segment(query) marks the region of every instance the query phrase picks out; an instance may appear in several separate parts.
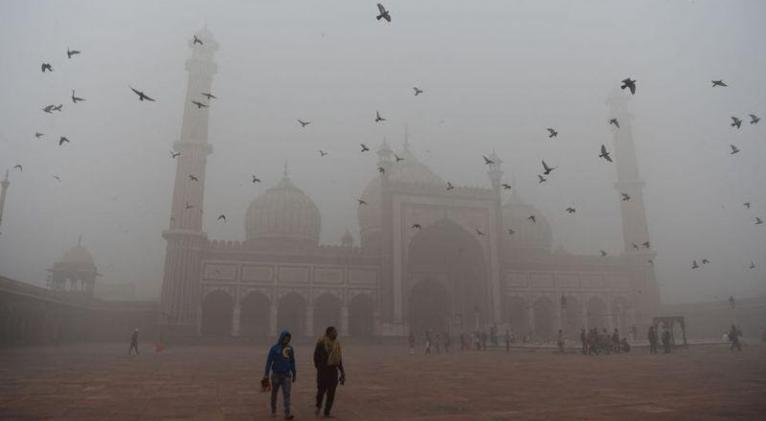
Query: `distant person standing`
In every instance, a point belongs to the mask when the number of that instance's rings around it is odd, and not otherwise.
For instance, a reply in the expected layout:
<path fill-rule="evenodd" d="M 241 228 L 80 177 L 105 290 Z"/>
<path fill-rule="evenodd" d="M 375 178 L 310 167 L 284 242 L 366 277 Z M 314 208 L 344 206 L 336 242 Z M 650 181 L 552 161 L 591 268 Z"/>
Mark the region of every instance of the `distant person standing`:
<path fill-rule="evenodd" d="M 611 344 L 615 352 L 619 353 L 620 351 L 621 353 L 620 339 L 619 332 L 617 328 L 615 328 L 612 335 L 611 340 Z"/>
<path fill-rule="evenodd" d="M 565 346 L 563 330 L 559 328 L 557 338 L 557 344 L 559 352 L 562 353 L 564 352 L 564 344 Z"/>
<path fill-rule="evenodd" d="M 655 354 L 658 352 L 657 346 L 658 344 L 658 339 L 655 327 L 654 326 L 650 326 L 648 330 L 647 338 L 649 342 L 650 348 L 650 353 Z"/>
<path fill-rule="evenodd" d="M 662 335 L 662 341 L 664 349 L 664 353 L 671 353 L 672 348 L 671 343 L 671 334 L 670 330 L 666 327 L 663 332 Z"/>
<path fill-rule="evenodd" d="M 135 351 L 136 356 L 137 355 L 139 354 L 138 345 L 139 330 L 140 329 L 136 328 L 131 335 L 129 351 L 129 355 L 132 355 L 132 351 Z"/>
<path fill-rule="evenodd" d="M 581 351 L 583 355 L 587 355 L 588 353 L 588 343 L 586 331 L 584 328 L 582 328 L 580 334 L 581 347 Z"/>
<path fill-rule="evenodd" d="M 277 403 L 278 390 L 282 387 L 285 415 L 285 419 L 290 420 L 294 418 L 290 411 L 291 383 L 295 382 L 297 378 L 294 351 L 290 345 L 291 335 L 286 329 L 280 335 L 277 343 L 270 348 L 267 359 L 264 375 L 264 380 L 268 379 L 271 372 L 271 417 L 276 416 L 277 411 L 276 407 Z"/>
<path fill-rule="evenodd" d="M 451 340 L 450 336 L 448 332 L 444 332 L 446 333 L 444 334 L 445 340 L 444 345 L 445 353 L 449 353 L 449 349 L 451 345 Z"/>
<path fill-rule="evenodd" d="M 325 335 L 319 339 L 316 345 L 314 353 L 314 364 L 317 371 L 317 390 L 315 414 L 317 417 L 322 409 L 322 404 L 326 393 L 326 399 L 324 403 L 324 416 L 329 417 L 333 405 L 336 389 L 339 382 L 342 386 L 345 382 L 345 373 L 342 362 L 341 346 L 337 338 L 337 330 L 332 326 L 326 328 Z"/>
<path fill-rule="evenodd" d="M 438 355 L 441 351 L 441 338 L 439 333 L 437 332 L 435 335 L 435 340 L 436 352 Z"/>
<path fill-rule="evenodd" d="M 431 352 L 431 338 L 430 331 L 426 329 L 425 338 L 425 354 L 430 356 Z"/>
<path fill-rule="evenodd" d="M 728 334 L 729 340 L 731 343 L 730 349 L 732 352 L 735 348 L 740 352 L 742 351 L 741 344 L 739 338 L 742 334 L 742 333 L 733 323 Z"/>
<path fill-rule="evenodd" d="M 504 340 L 505 338 L 506 351 L 509 352 L 510 350 L 511 340 L 511 336 L 510 329 L 507 329 L 506 328 Z"/>
<path fill-rule="evenodd" d="M 408 337 L 409 348 L 409 352 L 411 355 L 414 354 L 415 350 L 416 340 L 414 332 L 410 331 L 409 338 Z"/>

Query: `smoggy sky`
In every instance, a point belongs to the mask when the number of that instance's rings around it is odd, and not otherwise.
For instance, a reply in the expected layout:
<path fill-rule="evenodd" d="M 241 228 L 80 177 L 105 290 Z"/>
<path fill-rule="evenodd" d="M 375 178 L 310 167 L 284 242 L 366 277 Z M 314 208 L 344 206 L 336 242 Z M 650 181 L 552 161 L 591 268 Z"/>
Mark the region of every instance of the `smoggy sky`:
<path fill-rule="evenodd" d="M 192 34 L 207 25 L 219 44 L 209 138 L 215 152 L 208 158 L 204 225 L 209 238 L 243 240 L 246 207 L 257 195 L 277 182 L 287 160 L 292 181 L 313 198 L 322 214 L 321 243 L 337 243 L 346 227 L 358 238 L 356 198 L 376 173 L 376 155 L 359 153 L 359 142 L 377 146 L 384 137 L 398 150 L 407 124 L 414 153 L 439 175 L 457 185 L 489 186 L 481 155 L 496 151 L 504 160 L 505 177 L 525 201 L 541 210 L 553 227 L 555 245 L 575 254 L 621 253 L 622 237 L 615 167 L 597 158 L 599 145 L 612 142 L 606 100 L 611 94 L 628 95 L 618 89 L 620 80 L 629 76 L 639 81 L 630 105 L 652 243 L 658 255 L 655 264 L 663 302 L 689 301 L 766 293 L 766 225 L 754 225 L 756 215 L 766 220 L 766 122 L 751 126 L 747 113 L 766 117 L 766 24 L 766 1 L 509 1 L 387 0 L 393 23 L 377 22 L 375 0 L 187 2 L 183 1 L 18 1 L 0 1 L 0 170 L 23 164 L 23 173 L 13 169 L 0 238 L 0 274 L 44 286 L 48 267 L 82 236 L 106 282 L 135 282 L 141 299 L 159 295 L 165 246 L 160 232 L 168 226 L 175 164 L 168 152 L 179 136 L 187 76 L 184 66 Z M 537 184 L 541 158 L 559 167 L 546 184 Z M 140 103 L 127 85 L 138 87 L 158 101 Z M 45 114 L 42 106 L 63 103 L 62 113 Z M 701 270 L 690 270 L 692 259 L 711 259 Z M 740 131 L 729 126 L 732 114 L 744 119 Z M 72 89 L 88 101 L 74 105 L 69 98 Z M 711 88 L 711 79 L 724 79 L 729 88 Z M 373 121 L 376 109 L 389 119 L 381 125 Z M 556 127 L 560 136 L 549 141 L 545 128 Z M 55 72 L 42 74 L 40 63 L 51 62 Z M 83 51 L 69 61 L 66 47 Z M 72 142 L 60 147 L 55 142 L 63 134 Z M 312 125 L 302 129 L 295 119 L 311 120 Z M 426 93 L 414 98 L 412 86 L 423 88 Z M 731 156 L 729 144 L 736 144 L 742 152 Z M 251 184 L 250 174 L 257 174 L 264 183 Z M 570 204 L 578 208 L 574 216 L 563 211 Z M 215 222 L 219 213 L 227 214 L 228 223 Z M 330 152 L 320 159 L 319 148 Z"/>

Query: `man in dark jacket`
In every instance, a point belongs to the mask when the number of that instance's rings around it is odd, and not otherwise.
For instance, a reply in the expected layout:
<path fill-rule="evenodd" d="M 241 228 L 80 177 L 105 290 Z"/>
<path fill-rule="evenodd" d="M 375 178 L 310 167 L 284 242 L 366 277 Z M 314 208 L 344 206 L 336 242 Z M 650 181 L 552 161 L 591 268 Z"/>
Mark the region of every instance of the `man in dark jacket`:
<path fill-rule="evenodd" d="M 650 347 L 650 353 L 654 354 L 658 352 L 657 346 L 658 344 L 658 339 L 656 331 L 654 326 L 650 326 L 647 335 Z"/>
<path fill-rule="evenodd" d="M 296 371 L 294 351 L 289 344 L 292 335 L 286 330 L 280 334 L 278 342 L 270 348 L 267 359 L 264 375 L 264 379 L 268 379 L 270 371 L 272 388 L 271 395 L 271 415 L 276 416 L 276 408 L 278 391 L 282 387 L 285 413 L 285 419 L 292 420 L 293 416 L 290 412 L 290 405 L 291 383 L 296 381 Z"/>
<path fill-rule="evenodd" d="M 131 336 L 129 351 L 129 355 L 131 355 L 134 350 L 137 356 L 139 354 L 138 345 L 139 330 L 137 327 L 133 332 Z"/>
<path fill-rule="evenodd" d="M 324 416 L 329 418 L 332 407 L 338 382 L 345 384 L 345 373 L 342 362 L 342 356 L 340 344 L 337 338 L 337 331 L 334 326 L 327 327 L 325 335 L 319 339 L 316 345 L 314 353 L 314 364 L 317 370 L 317 391 L 315 415 L 319 415 L 325 395 L 326 393 L 326 399 L 324 407 Z"/>

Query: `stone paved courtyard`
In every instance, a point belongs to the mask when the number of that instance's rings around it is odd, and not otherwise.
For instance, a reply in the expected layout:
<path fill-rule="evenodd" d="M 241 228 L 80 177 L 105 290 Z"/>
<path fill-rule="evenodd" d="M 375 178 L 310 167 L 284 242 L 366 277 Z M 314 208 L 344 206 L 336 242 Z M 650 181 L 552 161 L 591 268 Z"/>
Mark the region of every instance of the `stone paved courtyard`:
<path fill-rule="evenodd" d="M 667 355 L 648 355 L 643 352 L 596 357 L 538 351 L 494 351 L 410 356 L 403 347 L 347 346 L 344 351 L 349 381 L 339 388 L 335 414 L 341 420 L 448 420 L 603 419 L 637 420 L 766 419 L 766 345 L 748 346 L 743 353 L 730 353 L 724 345 L 701 346 Z M 268 419 L 268 395 L 258 391 L 264 363 L 265 346 L 190 346 L 170 348 L 161 353 L 153 353 L 145 343 L 140 357 L 127 357 L 127 344 L 51 346 L 0 350 L 0 419 L 5 420 L 224 420 Z M 297 346 L 298 378 L 293 394 L 295 419 L 312 419 L 314 377 L 309 346 Z"/>

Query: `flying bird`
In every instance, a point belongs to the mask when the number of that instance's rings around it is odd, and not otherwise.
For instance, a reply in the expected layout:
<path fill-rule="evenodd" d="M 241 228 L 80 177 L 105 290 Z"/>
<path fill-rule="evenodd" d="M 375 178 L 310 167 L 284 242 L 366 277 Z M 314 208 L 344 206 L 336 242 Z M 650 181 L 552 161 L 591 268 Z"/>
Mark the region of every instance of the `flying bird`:
<path fill-rule="evenodd" d="M 635 243 L 632 243 L 632 245 L 633 249 L 638 250 L 639 250 L 639 245 Z"/>
<path fill-rule="evenodd" d="M 451 182 L 447 182 L 447 187 L 445 188 L 449 191 L 454 189 L 455 188 Z"/>
<path fill-rule="evenodd" d="M 533 223 L 537 222 L 536 221 L 536 217 L 534 215 L 530 215 L 527 219 L 529 220 Z"/>
<path fill-rule="evenodd" d="M 506 190 L 511 190 L 512 188 L 512 186 L 506 183 L 502 183 L 504 184 L 501 184 L 501 187 Z"/>
<path fill-rule="evenodd" d="M 53 106 L 52 109 L 53 111 L 57 111 L 61 112 L 63 107 L 63 104 L 59 104 L 58 106 Z"/>
<path fill-rule="evenodd" d="M 544 160 L 543 159 L 542 164 L 544 171 L 544 175 L 549 175 L 552 171 L 556 169 L 558 167 L 550 167 L 546 164 Z"/>
<path fill-rule="evenodd" d="M 476 234 L 479 236 L 483 236 L 486 234 L 484 233 L 480 230 L 479 229 L 475 229 Z"/>
<path fill-rule="evenodd" d="M 650 242 L 648 241 L 646 241 L 642 243 L 642 246 L 645 248 L 650 248 Z"/>
<path fill-rule="evenodd" d="M 72 97 L 71 95 L 72 102 L 76 104 L 76 103 L 81 101 L 85 101 L 85 99 L 80 97 L 77 97 L 75 94 L 75 90 L 72 90 Z"/>
<path fill-rule="evenodd" d="M 404 160 L 405 159 L 401 157 L 396 154 L 394 154 L 395 160 L 397 163 Z"/>
<path fill-rule="evenodd" d="M 599 157 L 604 159 L 608 161 L 609 162 L 613 162 L 611 158 L 610 154 L 607 150 L 605 146 L 605 145 L 602 144 L 601 147 L 601 152 L 599 156 Z"/>
<path fill-rule="evenodd" d="M 357 199 L 358 205 L 360 206 L 369 204 L 364 200 L 360 199 L 359 199 Z"/>
<path fill-rule="evenodd" d="M 710 263 L 709 259 L 705 258 L 703 258 L 701 262 L 704 266 L 704 264 L 708 264 Z"/>
<path fill-rule="evenodd" d="M 68 59 L 71 59 L 73 55 L 81 54 L 82 53 L 78 50 L 70 50 L 68 47 L 67 49 L 67 55 Z"/>
<path fill-rule="evenodd" d="M 154 102 L 155 100 L 152 98 L 148 96 L 143 92 L 129 86 L 130 89 L 139 96 L 139 100 L 142 101 L 144 101 L 145 100 Z"/>
<path fill-rule="evenodd" d="M 185 201 L 185 209 L 191 209 L 195 206 L 189 204 L 188 200 L 186 203 Z"/>
<path fill-rule="evenodd" d="M 51 176 L 59 182 L 61 182 L 62 181 L 60 177 L 56 175 L 53 175 Z"/>
<path fill-rule="evenodd" d="M 415 223 L 411 225 L 411 228 L 416 229 L 422 229 L 422 226 L 420 224 L 416 223 Z"/>
<path fill-rule="evenodd" d="M 721 87 L 727 87 L 728 85 L 722 80 L 712 80 L 712 87 L 720 86 Z"/>
<path fill-rule="evenodd" d="M 739 148 L 732 144 L 730 146 L 731 150 L 730 154 L 732 154 L 732 155 L 740 152 Z"/>
<path fill-rule="evenodd" d="M 694 269 L 698 269 L 699 267 L 699 266 L 696 260 L 693 260 L 693 262 L 691 268 Z"/>
<path fill-rule="evenodd" d="M 602 250 L 600 250 L 600 253 L 602 257 L 605 257 L 609 254 L 606 251 Z"/>
<path fill-rule="evenodd" d="M 751 260 L 749 267 L 749 269 L 754 269 L 755 267 L 755 265 L 753 261 Z"/>
<path fill-rule="evenodd" d="M 42 63 L 41 68 L 41 70 L 44 74 L 46 70 L 52 73 L 53 69 L 50 63 Z"/>
<path fill-rule="evenodd" d="M 572 207 L 567 207 L 566 210 L 569 214 L 572 214 L 576 212 L 576 209 Z"/>
<path fill-rule="evenodd" d="M 375 123 L 376 122 L 382 122 L 387 120 L 381 116 L 379 112 L 380 111 L 376 111 Z"/>
<path fill-rule="evenodd" d="M 547 128 L 547 130 L 549 133 L 549 138 L 557 137 L 558 133 L 555 129 L 551 128 Z"/>
<path fill-rule="evenodd" d="M 731 116 L 732 122 L 730 125 L 730 126 L 735 127 L 737 127 L 739 130 L 741 127 L 742 120 L 738 118 L 735 116 Z"/>
<path fill-rule="evenodd" d="M 205 45 L 204 44 L 195 34 L 193 37 L 193 45 L 197 44 L 201 45 Z"/>
<path fill-rule="evenodd" d="M 390 23 L 391 19 L 390 12 L 387 10 L 385 8 L 381 3 L 378 3 L 377 5 L 379 13 L 376 17 L 376 20 L 380 21 L 381 19 L 385 19 L 386 21 Z"/>
<path fill-rule="evenodd" d="M 23 172 L 23 166 L 21 164 L 18 164 L 14 165 L 13 169 L 17 169 L 21 172 Z"/>
<path fill-rule="evenodd" d="M 546 182 L 547 180 L 543 175 L 539 175 L 538 173 L 539 183 L 540 184 Z"/>
<path fill-rule="evenodd" d="M 760 225 L 764 223 L 763 222 L 761 218 L 760 217 L 756 217 L 756 221 L 755 223 L 756 225 Z"/>
<path fill-rule="evenodd" d="M 742 203 L 744 204 L 742 205 L 748 209 L 752 208 L 751 207 L 751 203 L 749 202 L 744 202 L 746 203 Z"/>
<path fill-rule="evenodd" d="M 217 97 L 211 93 L 207 92 L 204 92 L 200 94 L 208 99 L 209 102 L 212 99 L 217 99 Z"/>
<path fill-rule="evenodd" d="M 613 118 L 609 120 L 609 124 L 616 126 L 617 128 L 621 128 L 620 127 L 618 120 L 615 118 Z"/>
<path fill-rule="evenodd" d="M 218 216 L 217 221 L 224 220 L 222 221 L 226 222 L 226 216 L 223 214 L 222 214 Z"/>
<path fill-rule="evenodd" d="M 361 152 L 368 152 L 370 149 L 364 144 L 360 144 L 361 148 Z"/>
<path fill-rule="evenodd" d="M 327 155 L 328 153 L 322 150 L 319 150 L 320 156 L 323 157 Z"/>
<path fill-rule="evenodd" d="M 61 136 L 59 140 L 58 145 L 60 146 L 64 143 L 70 143 L 69 139 L 64 136 Z"/>
<path fill-rule="evenodd" d="M 414 96 L 417 96 L 425 92 L 417 87 L 413 87 L 414 92 Z"/>
<path fill-rule="evenodd" d="M 515 231 L 513 229 L 509 228 L 508 227 L 508 231 L 507 229 L 509 235 L 511 235 L 515 234 Z"/>
<path fill-rule="evenodd" d="M 52 113 L 53 110 L 55 106 L 53 105 L 47 105 L 46 107 L 42 108 L 43 111 L 47 113 Z"/>
<path fill-rule="evenodd" d="M 35 133 L 35 138 L 39 138 L 45 135 L 43 134 L 45 133 L 36 132 Z"/>
<path fill-rule="evenodd" d="M 760 117 L 754 114 L 748 114 L 751 119 L 750 124 L 756 124 L 760 121 Z"/>
<path fill-rule="evenodd" d="M 191 181 L 195 181 L 195 182 L 199 181 L 198 177 L 194 175 L 190 174 L 189 173 L 188 177 Z"/>
<path fill-rule="evenodd" d="M 494 164 L 494 161 L 488 158 L 487 156 L 483 155 L 482 155 L 485 164 L 488 165 Z"/>
<path fill-rule="evenodd" d="M 176 159 L 177 157 L 181 156 L 181 154 L 180 152 L 176 152 L 170 151 L 170 154 L 172 159 Z"/>
<path fill-rule="evenodd" d="M 381 174 L 385 174 L 385 168 L 381 166 L 378 166 L 378 172 Z"/>
<path fill-rule="evenodd" d="M 257 176 L 253 175 L 252 174 L 252 178 L 251 182 L 254 183 L 260 183 L 261 181 Z"/>
<path fill-rule="evenodd" d="M 300 123 L 301 127 L 305 127 L 312 123 L 309 121 L 303 121 L 299 119 L 296 120 Z"/>
<path fill-rule="evenodd" d="M 627 88 L 629 89 L 632 95 L 635 94 L 636 88 L 636 80 L 632 80 L 629 78 L 625 78 L 627 79 L 622 80 L 622 85 L 619 87 L 623 90 Z"/>
<path fill-rule="evenodd" d="M 627 201 L 631 200 L 631 196 L 629 194 L 625 193 L 621 193 L 621 200 L 623 201 Z"/>
<path fill-rule="evenodd" d="M 200 102 L 198 101 L 193 101 L 195 100 L 191 101 L 194 105 L 196 105 L 198 109 L 204 108 L 208 107 L 208 105 Z"/>

